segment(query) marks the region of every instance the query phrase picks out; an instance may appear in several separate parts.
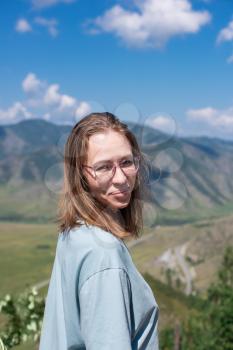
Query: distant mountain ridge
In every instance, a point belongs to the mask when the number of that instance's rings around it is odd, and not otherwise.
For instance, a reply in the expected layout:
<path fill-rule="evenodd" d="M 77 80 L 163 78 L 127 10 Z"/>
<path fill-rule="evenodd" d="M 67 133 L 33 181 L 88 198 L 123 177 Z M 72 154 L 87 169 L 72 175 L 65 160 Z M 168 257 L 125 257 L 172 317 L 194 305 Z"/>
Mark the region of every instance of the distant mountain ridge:
<path fill-rule="evenodd" d="M 127 122 L 128 126 L 134 133 L 144 154 L 148 157 L 151 166 L 150 179 L 150 188 L 153 202 L 148 206 L 163 211 L 165 215 L 174 217 L 178 212 L 200 212 L 204 209 L 220 206 L 233 202 L 233 142 L 209 137 L 184 137 L 170 136 L 147 126 Z M 58 172 L 54 170 L 50 172 L 50 179 L 54 178 L 57 183 L 62 172 L 63 148 L 67 137 L 72 128 L 72 125 L 57 125 L 41 119 L 22 121 L 13 125 L 0 126 L 0 219 L 15 218 L 23 219 L 34 218 L 38 215 L 47 219 L 55 216 L 54 208 L 56 197 L 45 185 L 45 178 L 48 174 L 48 170 L 57 165 Z M 153 216 L 153 208 L 148 216 Z"/>

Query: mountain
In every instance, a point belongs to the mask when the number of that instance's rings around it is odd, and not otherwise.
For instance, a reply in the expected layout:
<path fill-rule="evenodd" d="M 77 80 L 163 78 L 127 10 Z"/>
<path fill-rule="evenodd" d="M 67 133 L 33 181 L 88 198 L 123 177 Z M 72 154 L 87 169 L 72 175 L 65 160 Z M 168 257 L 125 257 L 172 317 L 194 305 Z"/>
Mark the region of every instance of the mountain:
<path fill-rule="evenodd" d="M 160 223 L 181 223 L 232 209 L 233 197 L 233 142 L 209 137 L 178 137 L 174 135 L 168 135 L 145 125 L 141 125 L 127 122 L 129 128 L 133 131 L 144 154 L 147 158 L 150 166 L 150 176 L 148 180 L 148 187 L 151 197 L 145 204 L 145 213 L 146 219 L 150 226 Z M 62 165 L 64 144 L 72 128 L 72 125 L 57 125 L 41 119 L 22 121 L 13 125 L 0 126 L 0 219 L 5 220 L 47 221 L 56 216 L 56 202 L 59 194 L 63 171 Z"/>

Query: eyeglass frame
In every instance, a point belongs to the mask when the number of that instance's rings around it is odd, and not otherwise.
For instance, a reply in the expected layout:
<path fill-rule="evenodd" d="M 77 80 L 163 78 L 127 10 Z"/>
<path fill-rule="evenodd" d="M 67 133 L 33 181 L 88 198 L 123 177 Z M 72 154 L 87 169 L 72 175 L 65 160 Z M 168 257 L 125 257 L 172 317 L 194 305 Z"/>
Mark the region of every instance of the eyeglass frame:
<path fill-rule="evenodd" d="M 112 163 L 114 164 L 111 170 L 112 172 L 113 170 L 113 175 L 111 176 L 109 180 L 111 180 L 114 176 L 116 171 L 116 167 L 119 166 L 119 167 L 124 174 L 125 175 L 126 175 L 124 171 L 119 164 L 122 161 L 116 161 Z M 85 167 L 93 169 L 95 177 L 95 180 L 99 178 L 98 177 L 96 174 L 95 167 L 86 165 L 83 165 L 83 167 Z M 140 157 L 138 154 L 137 156 L 133 156 L 133 159 L 137 158 L 139 162 L 140 159 Z M 137 167 L 136 174 L 139 169 L 140 164 L 138 164 L 138 169 Z"/>

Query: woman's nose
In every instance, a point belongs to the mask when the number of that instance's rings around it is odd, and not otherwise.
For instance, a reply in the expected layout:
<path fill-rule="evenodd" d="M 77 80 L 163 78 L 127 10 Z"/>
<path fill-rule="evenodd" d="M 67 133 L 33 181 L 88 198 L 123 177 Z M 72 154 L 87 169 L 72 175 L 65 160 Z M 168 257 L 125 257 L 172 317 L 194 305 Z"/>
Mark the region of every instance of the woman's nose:
<path fill-rule="evenodd" d="M 115 169 L 114 175 L 112 179 L 113 182 L 120 181 L 120 182 L 125 181 L 126 177 L 125 173 L 123 171 L 120 166 L 116 166 Z"/>

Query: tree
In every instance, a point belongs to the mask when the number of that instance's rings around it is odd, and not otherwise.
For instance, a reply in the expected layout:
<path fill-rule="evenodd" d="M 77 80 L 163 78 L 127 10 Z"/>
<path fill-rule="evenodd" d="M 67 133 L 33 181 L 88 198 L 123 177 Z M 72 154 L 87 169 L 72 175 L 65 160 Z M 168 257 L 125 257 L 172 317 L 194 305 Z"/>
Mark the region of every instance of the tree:
<path fill-rule="evenodd" d="M 208 317 L 212 327 L 212 336 L 214 340 L 214 350 L 233 350 L 233 246 L 226 248 L 222 266 L 219 271 L 218 275 L 218 279 L 217 283 L 211 286 L 208 291 L 208 297 L 210 304 L 210 309 Z"/>
<path fill-rule="evenodd" d="M 206 308 L 203 311 L 201 315 L 190 319 L 188 324 L 184 330 L 182 350 L 190 350 L 194 349 L 203 350 L 233 350 L 233 270 L 233 246 L 231 246 L 226 248 L 223 259 L 223 261 L 218 273 L 218 278 L 216 282 L 210 285 L 207 292 Z"/>
<path fill-rule="evenodd" d="M 207 298 L 201 312 L 192 313 L 186 322 L 183 322 L 180 332 L 181 336 L 178 349 L 183 350 L 233 350 L 233 268 L 233 246 L 231 246 L 226 248 L 221 266 L 218 273 L 218 277 L 216 282 L 210 285 L 207 291 Z M 161 332 L 161 350 L 170 350 L 177 349 L 177 346 L 175 342 L 174 330 L 170 327 Z"/>
<path fill-rule="evenodd" d="M 0 311 L 8 316 L 8 321 L 6 325 L 4 330 L 0 332 L 0 350 L 7 350 L 26 341 L 31 338 L 36 342 L 38 341 L 40 334 L 45 304 L 44 298 L 39 297 L 36 289 L 32 288 L 31 290 L 25 292 L 17 297 L 12 297 L 11 295 L 7 294 L 4 299 L 0 301 Z"/>

